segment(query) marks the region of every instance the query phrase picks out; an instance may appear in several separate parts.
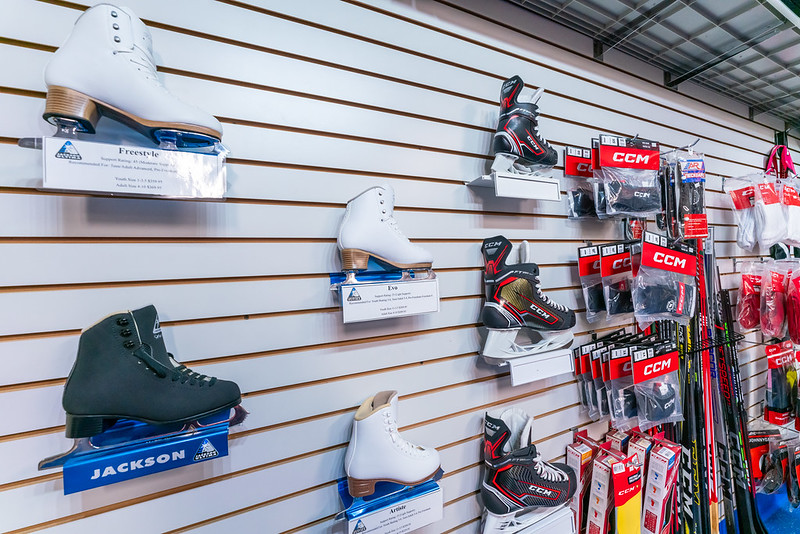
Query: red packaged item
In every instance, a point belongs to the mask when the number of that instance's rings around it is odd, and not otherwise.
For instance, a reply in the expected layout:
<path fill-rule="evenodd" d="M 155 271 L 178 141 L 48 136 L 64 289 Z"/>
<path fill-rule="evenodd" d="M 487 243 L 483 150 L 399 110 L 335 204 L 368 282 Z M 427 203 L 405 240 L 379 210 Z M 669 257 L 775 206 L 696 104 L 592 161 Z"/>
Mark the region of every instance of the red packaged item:
<path fill-rule="evenodd" d="M 778 261 L 769 261 L 766 266 L 762 280 L 760 307 L 760 315 L 761 329 L 764 336 L 770 338 L 783 338 L 785 327 L 786 289 L 788 276 L 791 270 L 790 263 Z"/>
<path fill-rule="evenodd" d="M 739 297 L 737 304 L 737 320 L 741 328 L 746 329 L 756 328 L 760 323 L 760 298 L 762 278 L 764 263 L 749 261 L 742 264 L 741 274 L 742 276 L 740 288 Z"/>
<path fill-rule="evenodd" d="M 800 344 L 800 271 L 796 270 L 790 276 L 787 286 L 786 307 L 786 317 L 788 333 L 791 339 L 794 344 Z"/>

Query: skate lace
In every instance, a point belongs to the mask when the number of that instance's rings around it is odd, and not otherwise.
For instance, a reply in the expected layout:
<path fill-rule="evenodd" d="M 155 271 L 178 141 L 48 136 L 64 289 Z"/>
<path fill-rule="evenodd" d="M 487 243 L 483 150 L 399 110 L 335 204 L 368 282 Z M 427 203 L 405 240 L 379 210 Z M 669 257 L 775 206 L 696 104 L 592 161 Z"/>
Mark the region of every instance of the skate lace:
<path fill-rule="evenodd" d="M 165 378 L 169 376 L 173 382 L 177 382 L 184 383 L 189 382 L 191 386 L 199 383 L 200 388 L 206 385 L 213 386 L 218 379 L 193 371 L 184 365 L 178 365 L 174 367 L 167 366 L 152 356 L 152 348 L 148 345 L 144 343 L 132 353 L 136 357 L 151 369 L 160 378 Z M 173 355 L 168 353 L 169 358 L 174 361 Z"/>
<path fill-rule="evenodd" d="M 555 482 L 563 481 L 565 479 L 562 471 L 543 460 L 542 459 L 540 454 L 537 454 L 534 460 L 534 468 L 539 476 L 548 481 Z"/>
<path fill-rule="evenodd" d="M 383 413 L 383 417 L 385 425 L 385 430 L 389 434 L 392 441 L 401 451 L 407 454 L 416 456 L 420 455 L 423 451 L 421 448 L 404 439 L 399 433 L 396 421 L 392 417 L 388 411 Z"/>
<path fill-rule="evenodd" d="M 537 292 L 538 297 L 546 303 L 562 311 L 568 311 L 567 307 L 561 304 L 554 301 L 542 292 L 541 287 L 541 283 L 538 277 L 535 277 L 535 281 L 534 286 Z"/>

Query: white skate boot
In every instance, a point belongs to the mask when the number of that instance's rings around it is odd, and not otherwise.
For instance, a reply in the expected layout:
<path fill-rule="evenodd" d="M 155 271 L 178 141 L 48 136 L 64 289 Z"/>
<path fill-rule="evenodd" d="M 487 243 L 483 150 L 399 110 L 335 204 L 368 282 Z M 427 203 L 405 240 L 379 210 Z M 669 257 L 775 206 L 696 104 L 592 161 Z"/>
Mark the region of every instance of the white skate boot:
<path fill-rule="evenodd" d="M 397 391 L 383 391 L 365 400 L 355 414 L 351 438 L 345 457 L 345 470 L 347 474 L 349 492 L 354 497 L 362 497 L 374 494 L 376 482 L 384 481 L 411 486 L 415 486 L 432 478 L 440 468 L 439 453 L 434 449 L 413 444 L 404 439 L 398 432 L 396 420 L 397 404 Z"/>
<path fill-rule="evenodd" d="M 166 148 L 196 148 L 213 146 L 221 140 L 222 128 L 218 120 L 208 113 L 184 103 L 167 91 L 158 78 L 153 57 L 151 36 L 145 25 L 128 9 L 106 4 L 100 4 L 89 9 L 79 17 L 68 39 L 56 52 L 44 71 L 47 95 L 44 119 L 58 126 L 62 134 L 78 132 L 94 133 L 100 115 L 108 116 L 149 137 Z"/>
<path fill-rule="evenodd" d="M 369 258 L 373 258 L 380 264 L 392 270 L 404 270 L 403 279 L 409 278 L 409 271 L 426 270 L 428 277 L 434 277 L 431 270 L 433 258 L 431 253 L 419 246 L 412 244 L 400 230 L 393 216 L 394 200 L 394 190 L 388 186 L 376 186 L 367 190 L 348 202 L 346 211 L 340 226 L 337 244 L 341 255 L 343 271 L 352 272 L 367 269 Z"/>

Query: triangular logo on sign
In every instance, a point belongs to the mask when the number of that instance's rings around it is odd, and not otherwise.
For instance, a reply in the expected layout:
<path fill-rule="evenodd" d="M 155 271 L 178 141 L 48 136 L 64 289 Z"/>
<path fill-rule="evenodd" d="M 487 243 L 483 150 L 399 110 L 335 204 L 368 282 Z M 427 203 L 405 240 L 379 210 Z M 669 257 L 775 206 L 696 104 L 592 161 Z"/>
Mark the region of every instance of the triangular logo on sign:
<path fill-rule="evenodd" d="M 346 300 L 349 302 L 360 301 L 361 297 L 354 287 L 352 288 L 350 293 Z"/>
<path fill-rule="evenodd" d="M 365 532 L 367 530 L 365 526 L 361 520 L 358 520 L 358 521 L 353 531 L 353 534 L 357 534 Z"/>
<path fill-rule="evenodd" d="M 217 450 L 209 440 L 205 438 L 200 447 L 195 454 L 193 458 L 194 462 L 205 460 L 219 456 L 219 452 Z"/>
<path fill-rule="evenodd" d="M 56 158 L 76 160 L 81 160 L 82 158 L 78 151 L 75 147 L 70 141 L 66 141 L 59 151 L 55 155 Z"/>

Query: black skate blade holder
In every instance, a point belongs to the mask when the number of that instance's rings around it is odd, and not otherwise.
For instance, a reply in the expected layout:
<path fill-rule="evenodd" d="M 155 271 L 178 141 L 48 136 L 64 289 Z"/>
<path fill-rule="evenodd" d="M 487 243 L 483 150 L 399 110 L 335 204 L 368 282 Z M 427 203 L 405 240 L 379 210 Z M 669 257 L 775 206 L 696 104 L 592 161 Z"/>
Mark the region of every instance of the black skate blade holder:
<path fill-rule="evenodd" d="M 443 516 L 443 494 L 438 482 L 444 473 L 440 467 L 432 478 L 415 486 L 405 486 L 401 484 L 386 482 L 376 482 L 374 494 L 364 497 L 350 496 L 347 477 L 338 480 L 337 487 L 344 509 L 335 516 L 335 520 L 346 522 L 345 532 L 362 532 L 359 528 L 359 524 L 370 524 L 370 533 L 396 532 L 397 524 L 408 524 L 409 528 L 403 532 L 418 529 L 440 520 Z"/>
<path fill-rule="evenodd" d="M 46 458 L 38 463 L 38 469 L 43 470 L 62 467 L 65 495 L 147 475 L 228 455 L 228 433 L 231 426 L 242 424 L 248 413 L 240 404 L 231 410 L 183 425 L 158 426 L 122 419 L 105 432 L 92 437 L 76 438 L 68 451 Z"/>
<path fill-rule="evenodd" d="M 493 187 L 495 196 L 500 197 L 554 201 L 561 201 L 560 183 L 558 179 L 551 176 L 553 166 L 539 166 L 525 167 L 515 162 L 516 157 L 498 154 L 489 174 L 483 175 L 471 181 L 466 181 L 464 185 L 487 188 Z"/>

